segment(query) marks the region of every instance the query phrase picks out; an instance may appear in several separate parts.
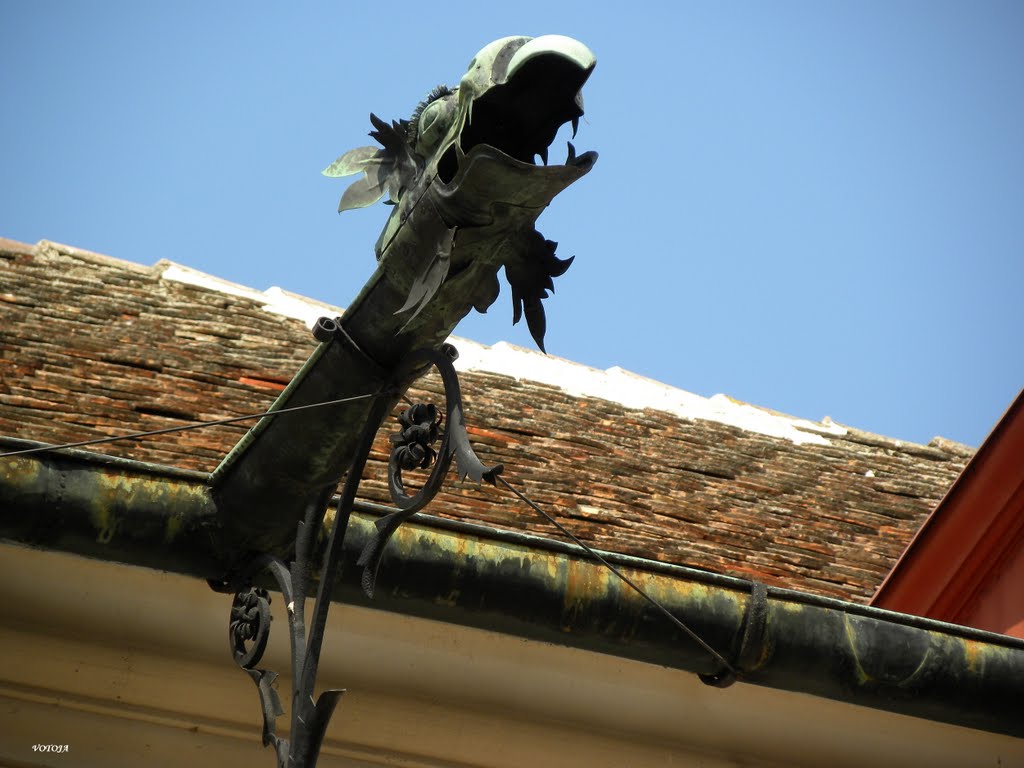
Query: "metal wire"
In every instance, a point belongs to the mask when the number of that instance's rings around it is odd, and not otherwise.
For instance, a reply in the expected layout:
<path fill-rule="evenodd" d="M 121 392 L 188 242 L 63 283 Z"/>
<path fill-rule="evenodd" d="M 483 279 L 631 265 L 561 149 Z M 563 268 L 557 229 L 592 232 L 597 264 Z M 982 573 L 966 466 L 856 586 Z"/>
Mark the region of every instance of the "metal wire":
<path fill-rule="evenodd" d="M 583 542 L 560 523 L 507 481 L 500 475 L 496 475 L 496 480 L 549 522 L 593 558 L 604 566 L 635 591 L 645 600 L 694 641 L 711 656 L 721 663 L 728 672 L 738 676 L 739 672 L 724 657 L 708 644 L 696 633 L 669 611 L 659 602 L 647 594 L 644 590 L 595 550 Z"/>
<path fill-rule="evenodd" d="M 109 443 L 120 441 L 134 440 L 148 437 L 246 421 L 314 408 L 323 407 L 377 397 L 390 393 L 384 392 L 360 395 L 298 406 L 283 408 L 277 410 L 210 421 L 203 421 L 176 427 L 170 427 L 118 436 L 112 436 L 56 445 L 49 445 L 17 450 L 0 454 L 1 458 Z"/>

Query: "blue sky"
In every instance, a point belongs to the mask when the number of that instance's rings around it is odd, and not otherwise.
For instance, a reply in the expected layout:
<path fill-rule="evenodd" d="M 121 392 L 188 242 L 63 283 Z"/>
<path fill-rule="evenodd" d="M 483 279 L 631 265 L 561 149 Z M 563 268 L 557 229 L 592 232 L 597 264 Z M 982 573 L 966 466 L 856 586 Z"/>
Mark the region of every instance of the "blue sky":
<path fill-rule="evenodd" d="M 1024 384 L 1024 301 L 1024 2 L 904 0 L 898 2 L 446 3 L 429 13 L 424 3 L 7 2 L 0 4 L 5 53 L 0 75 L 0 235 L 29 242 L 45 238 L 147 264 L 165 258 L 261 289 L 272 285 L 345 306 L 375 268 L 372 246 L 388 212 L 383 205 L 338 216 L 335 206 L 348 180 L 327 179 L 319 172 L 344 151 L 368 143 L 368 113 L 405 118 L 434 84 L 456 84 L 473 54 L 488 41 L 511 34 L 567 33 L 592 47 L 599 64 L 585 91 L 587 114 L 574 144 L 602 156 L 592 173 L 557 198 L 537 227 L 576 260 L 548 304 L 548 352 L 600 368 L 616 365 L 705 396 L 720 392 L 757 405 L 923 443 L 938 434 L 977 446 Z M 456 333 L 487 343 L 505 340 L 533 347 L 524 323 L 513 328 L 507 287 L 487 315 L 470 315 Z M 565 157 L 562 136 L 552 149 L 552 162 Z"/>

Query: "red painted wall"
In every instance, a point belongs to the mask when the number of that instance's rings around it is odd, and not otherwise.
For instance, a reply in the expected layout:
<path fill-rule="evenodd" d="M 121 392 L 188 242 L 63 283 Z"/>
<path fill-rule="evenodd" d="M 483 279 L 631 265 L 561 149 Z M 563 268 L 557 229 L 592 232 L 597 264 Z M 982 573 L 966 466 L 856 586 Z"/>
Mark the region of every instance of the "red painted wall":
<path fill-rule="evenodd" d="M 1019 546 L 1013 555 L 1001 567 L 994 571 L 987 584 L 964 606 L 955 623 L 1017 637 L 1024 638 L 1024 547 Z"/>
<path fill-rule="evenodd" d="M 925 523 L 870 602 L 879 607 L 1024 638 L 1024 395 L 1022 391 Z"/>

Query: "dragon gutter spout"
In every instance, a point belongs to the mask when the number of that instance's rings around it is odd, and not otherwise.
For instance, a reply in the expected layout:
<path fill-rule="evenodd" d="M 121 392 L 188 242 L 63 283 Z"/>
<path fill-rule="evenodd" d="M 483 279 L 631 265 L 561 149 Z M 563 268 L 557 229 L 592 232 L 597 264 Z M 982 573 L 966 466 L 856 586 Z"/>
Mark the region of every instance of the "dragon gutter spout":
<path fill-rule="evenodd" d="M 475 56 L 457 88 L 436 87 L 408 121 L 386 122 L 370 115 L 380 148 L 361 147 L 344 154 L 323 172 L 330 177 L 363 173 L 345 192 L 338 210 L 367 206 L 386 196 L 393 208 L 376 246 L 377 269 L 340 319 L 323 318 L 314 333 L 320 343 L 270 410 L 274 411 L 375 392 L 396 401 L 418 372 L 398 370 L 399 362 L 415 349 L 438 349 L 469 310 L 485 311 L 499 295 L 497 273 L 503 266 L 511 287 L 515 322 L 523 317 L 542 350 L 546 324 L 542 301 L 572 260 L 555 257 L 555 244 L 536 231 L 535 221 L 557 194 L 590 171 L 597 159 L 596 152 L 577 153 L 570 142 L 565 164 L 547 165 L 549 146 L 561 126 L 571 121 L 574 131 L 583 112 L 582 88 L 595 66 L 596 58 L 584 44 L 562 35 L 507 37 L 487 45 Z M 325 503 L 346 471 L 373 401 L 359 400 L 262 419 L 236 445 L 209 478 L 219 517 L 233 549 L 285 553 L 293 545 L 296 527 L 310 506 Z"/>

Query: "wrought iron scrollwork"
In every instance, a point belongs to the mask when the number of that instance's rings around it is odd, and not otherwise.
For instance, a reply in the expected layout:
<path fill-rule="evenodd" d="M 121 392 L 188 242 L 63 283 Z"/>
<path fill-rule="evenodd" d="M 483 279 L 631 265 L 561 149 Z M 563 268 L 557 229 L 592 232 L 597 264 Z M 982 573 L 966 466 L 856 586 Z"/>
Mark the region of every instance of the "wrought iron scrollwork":
<path fill-rule="evenodd" d="M 297 595 L 305 596 L 309 570 L 308 560 L 311 534 L 315 527 L 308 525 L 310 514 L 314 514 L 312 505 L 306 520 L 300 523 L 296 543 L 296 561 L 289 567 L 277 557 L 261 556 L 250 562 L 245 570 L 227 583 L 210 585 L 222 592 L 237 589 L 232 603 L 229 640 L 235 661 L 249 676 L 257 687 L 263 714 L 262 738 L 264 746 L 274 746 L 279 766 L 315 766 L 324 731 L 343 690 L 332 690 L 322 693 L 315 704 L 312 697 L 319 646 L 318 637 L 322 637 L 323 625 L 315 621 L 307 636 L 304 612 L 304 599 L 295 600 Z M 277 581 L 286 605 L 292 655 L 293 697 L 290 740 L 279 737 L 276 732 L 276 720 L 285 712 L 276 687 L 278 672 L 257 667 L 267 646 L 272 618 L 270 610 L 271 599 L 266 589 L 251 586 L 251 582 L 260 571 L 268 571 Z M 310 653 L 310 645 L 316 646 L 315 656 Z"/>
<path fill-rule="evenodd" d="M 425 506 L 438 494 L 454 457 L 460 479 L 484 480 L 493 485 L 496 477 L 502 470 L 501 464 L 489 468 L 481 462 L 470 444 L 464 422 L 461 391 L 453 363 L 459 357 L 455 347 L 445 343 L 439 351 L 430 350 L 414 354 L 407 362 L 411 365 L 429 363 L 439 371 L 445 391 L 447 420 L 439 450 L 433 449 L 443 420 L 433 404 L 414 404 L 399 416 L 400 431 L 391 436 L 393 447 L 389 461 L 389 489 L 391 497 L 398 510 L 377 520 L 374 533 L 365 546 L 357 562 L 364 569 L 361 584 L 366 595 L 372 599 L 385 546 L 400 525 Z M 432 463 L 433 468 L 420 490 L 410 495 L 406 490 L 402 473 L 416 468 L 427 469 Z"/>
<path fill-rule="evenodd" d="M 275 748 L 280 768 L 314 768 L 327 725 L 345 690 L 325 690 L 314 703 L 313 697 L 331 593 L 339 574 L 343 542 L 358 486 L 377 431 L 391 399 L 382 396 L 374 400 L 340 496 L 337 512 L 323 555 L 313 616 L 307 631 L 304 607 L 310 583 L 316 533 L 321 527 L 331 492 L 310 505 L 298 526 L 294 561 L 289 565 L 271 555 L 258 556 L 230 581 L 210 584 L 216 590 L 234 593 L 228 634 L 233 656 L 257 686 L 264 715 L 263 744 Z M 445 343 L 439 351 L 414 352 L 399 368 L 404 379 L 409 371 L 438 369 L 445 389 L 447 414 L 442 419 L 434 405 L 413 405 L 399 417 L 400 431 L 392 437 L 393 448 L 389 462 L 389 486 L 397 511 L 378 520 L 374 532 L 357 562 L 363 567 L 362 588 L 371 598 L 384 547 L 397 528 L 436 496 L 454 458 L 461 479 L 485 480 L 493 484 L 503 466 L 485 467 L 470 445 L 463 419 L 461 393 L 453 363 L 457 356 L 455 348 Z M 276 735 L 276 719 L 284 713 L 275 685 L 278 673 L 257 668 L 267 645 L 271 623 L 270 598 L 266 590 L 251 586 L 260 571 L 268 571 L 278 583 L 286 607 L 291 646 L 293 686 L 290 741 Z M 401 472 L 429 468 L 430 474 L 419 491 L 409 495 L 406 491 Z M 440 447 L 433 448 L 440 436 Z"/>
<path fill-rule="evenodd" d="M 272 617 L 269 606 L 271 601 L 267 590 L 251 587 L 244 591 L 236 593 L 232 604 L 229 631 L 234 657 L 237 664 L 244 669 L 252 669 L 261 660 L 268 641 Z"/>

